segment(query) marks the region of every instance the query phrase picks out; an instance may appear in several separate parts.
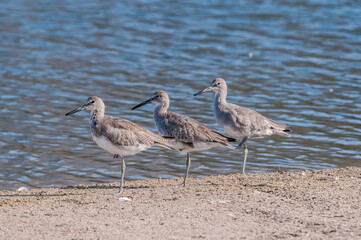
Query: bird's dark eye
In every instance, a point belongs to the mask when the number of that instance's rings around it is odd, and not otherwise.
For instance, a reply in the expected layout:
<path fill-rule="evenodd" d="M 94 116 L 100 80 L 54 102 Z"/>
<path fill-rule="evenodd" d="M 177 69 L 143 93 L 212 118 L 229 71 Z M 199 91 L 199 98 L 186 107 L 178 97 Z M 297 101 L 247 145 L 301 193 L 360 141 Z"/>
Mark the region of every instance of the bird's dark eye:
<path fill-rule="evenodd" d="M 95 103 L 94 99 L 93 101 L 92 99 L 91 103 Z"/>
<path fill-rule="evenodd" d="M 219 86 L 220 84 L 218 81 L 217 85 Z"/>

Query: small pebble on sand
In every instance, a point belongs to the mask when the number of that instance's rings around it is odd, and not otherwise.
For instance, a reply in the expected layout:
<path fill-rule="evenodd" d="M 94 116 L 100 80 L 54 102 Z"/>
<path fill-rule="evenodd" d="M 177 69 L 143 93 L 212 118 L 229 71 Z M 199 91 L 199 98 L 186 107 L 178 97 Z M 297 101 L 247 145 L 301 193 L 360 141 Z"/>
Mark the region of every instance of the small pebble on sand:
<path fill-rule="evenodd" d="M 117 200 L 121 202 L 132 201 L 130 198 L 125 197 L 121 197 Z"/>

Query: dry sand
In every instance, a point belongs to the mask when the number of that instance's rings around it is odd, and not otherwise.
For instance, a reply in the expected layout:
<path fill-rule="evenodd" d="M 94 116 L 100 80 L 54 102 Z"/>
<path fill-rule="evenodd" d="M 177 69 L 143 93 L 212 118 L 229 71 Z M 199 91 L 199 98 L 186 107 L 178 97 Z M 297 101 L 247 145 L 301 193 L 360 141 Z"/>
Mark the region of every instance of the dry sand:
<path fill-rule="evenodd" d="M 190 178 L 186 187 L 178 186 L 182 179 L 139 181 L 126 182 L 123 195 L 116 194 L 118 184 L 86 186 L 78 186 L 63 188 L 46 188 L 20 191 L 0 191 L 0 239 L 245 239 L 361 239 L 361 168 L 345 168 L 343 169 L 291 172 L 261 173 L 244 175 L 238 174 L 208 177 L 201 179 Z M 122 202 L 118 200 L 120 196 L 129 198 L 133 201 Z"/>

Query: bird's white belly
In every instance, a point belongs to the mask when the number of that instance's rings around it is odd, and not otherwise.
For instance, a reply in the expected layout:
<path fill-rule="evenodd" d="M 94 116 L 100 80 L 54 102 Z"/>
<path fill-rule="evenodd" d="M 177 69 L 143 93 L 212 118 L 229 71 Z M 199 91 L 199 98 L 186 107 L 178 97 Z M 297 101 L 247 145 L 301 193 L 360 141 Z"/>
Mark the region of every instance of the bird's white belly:
<path fill-rule="evenodd" d="M 194 143 L 194 147 L 192 151 L 202 151 L 210 149 L 214 147 L 221 146 L 221 144 L 214 142 L 210 143 L 206 142 L 197 142 L 199 143 Z"/>
<path fill-rule="evenodd" d="M 273 133 L 274 132 L 270 129 L 264 129 L 248 131 L 238 130 L 240 129 L 235 128 L 225 125 L 222 126 L 222 127 L 227 134 L 228 135 L 231 137 L 240 139 L 244 137 L 257 138 L 262 138 L 263 136 L 272 135 Z"/>
<path fill-rule="evenodd" d="M 179 141 L 174 140 L 170 142 L 170 144 L 171 146 L 182 154 L 187 154 L 185 153 L 191 152 L 202 151 L 210 149 L 214 147 L 222 146 L 221 144 L 214 142 L 194 142 L 192 147 Z"/>
<path fill-rule="evenodd" d="M 259 138 L 259 137 L 263 138 L 261 137 L 271 135 L 273 134 L 273 131 L 270 129 L 263 129 L 259 130 L 256 130 L 252 132 L 252 136 L 256 137 L 254 138 Z"/>
<path fill-rule="evenodd" d="M 141 144 L 134 146 L 118 146 L 113 144 L 109 139 L 102 136 L 101 137 L 97 137 L 93 135 L 93 139 L 97 144 L 100 147 L 106 151 L 112 153 L 112 154 L 116 154 L 124 156 L 134 155 L 139 152 L 147 149 L 150 147 L 149 145 Z"/>
<path fill-rule="evenodd" d="M 229 136 L 235 138 L 242 138 L 248 135 L 245 133 L 240 132 L 239 130 L 227 125 L 223 125 L 225 124 L 221 125 L 221 126 L 227 134 Z"/>

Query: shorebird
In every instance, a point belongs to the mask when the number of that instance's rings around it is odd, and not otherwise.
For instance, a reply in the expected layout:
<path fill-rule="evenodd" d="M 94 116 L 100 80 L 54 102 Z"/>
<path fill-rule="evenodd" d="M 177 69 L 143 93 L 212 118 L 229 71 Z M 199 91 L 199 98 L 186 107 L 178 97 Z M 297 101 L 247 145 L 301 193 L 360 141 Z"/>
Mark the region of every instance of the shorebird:
<path fill-rule="evenodd" d="M 162 137 L 157 134 L 152 132 L 137 124 L 121 118 L 110 116 L 105 116 L 105 106 L 103 102 L 99 97 L 91 96 L 87 100 L 83 105 L 65 114 L 67 116 L 83 110 L 91 111 L 90 126 L 92 137 L 99 147 L 110 153 L 114 154 L 113 158 L 121 157 L 122 161 L 121 174 L 121 179 L 119 193 L 123 191 L 124 176 L 126 165 L 124 160 L 124 156 L 130 156 L 154 146 L 158 146 L 169 149 L 167 146 L 169 140 Z"/>
<path fill-rule="evenodd" d="M 225 80 L 221 78 L 217 78 L 212 81 L 212 85 L 194 94 L 194 96 L 211 91 L 215 92 L 214 103 L 213 107 L 215 120 L 224 130 L 228 135 L 235 138 L 242 139 L 238 147 L 244 147 L 244 157 L 242 173 L 245 173 L 245 169 L 248 151 L 246 143 L 248 139 L 255 138 L 262 138 L 269 135 L 281 135 L 290 137 L 289 133 L 288 125 L 278 123 L 271 119 L 264 117 L 259 113 L 251 109 L 230 103 L 226 102 L 227 92 L 227 85 Z"/>
<path fill-rule="evenodd" d="M 187 154 L 186 169 L 182 185 L 185 186 L 191 161 L 190 156 L 190 152 L 201 151 L 210 149 L 214 147 L 222 147 L 231 149 L 235 148 L 228 142 L 233 142 L 237 139 L 230 138 L 212 130 L 194 119 L 177 113 L 167 112 L 169 105 L 169 99 L 168 94 L 164 91 L 156 91 L 149 99 L 139 104 L 132 108 L 133 110 L 147 104 L 151 103 L 157 105 L 154 109 L 154 122 L 159 134 L 166 138 L 175 138 L 170 141 L 172 148 L 183 154 Z"/>

